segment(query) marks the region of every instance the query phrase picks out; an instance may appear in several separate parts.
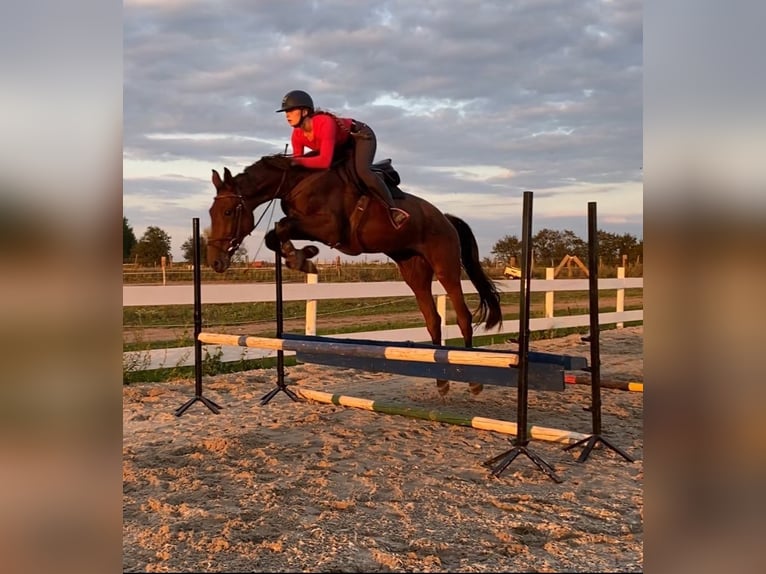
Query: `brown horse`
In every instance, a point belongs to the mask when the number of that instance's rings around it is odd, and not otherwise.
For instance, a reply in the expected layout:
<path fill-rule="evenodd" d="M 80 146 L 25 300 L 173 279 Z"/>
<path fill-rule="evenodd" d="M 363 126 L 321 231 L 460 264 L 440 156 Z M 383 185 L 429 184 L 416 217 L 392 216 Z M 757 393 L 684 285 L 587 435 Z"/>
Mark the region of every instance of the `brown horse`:
<path fill-rule="evenodd" d="M 296 250 L 291 240 L 305 240 L 321 242 L 345 254 L 382 253 L 396 262 L 402 277 L 414 293 L 434 345 L 441 343 L 441 322 L 431 290 L 434 275 L 443 286 L 453 306 L 465 346 L 472 347 L 472 314 L 465 303 L 461 282 L 461 265 L 479 294 L 480 301 L 473 317 L 489 329 L 503 324 L 499 290 L 481 268 L 475 235 L 461 218 L 443 213 L 427 201 L 410 194 L 402 193 L 396 204 L 411 214 L 409 219 L 398 231 L 392 227 L 385 205 L 360 192 L 352 169 L 346 161 L 327 170 L 317 171 L 291 165 L 289 156 L 275 155 L 262 158 L 234 177 L 226 167 L 223 178 L 213 169 L 212 182 L 218 192 L 210 209 L 211 230 L 207 245 L 207 261 L 216 272 L 222 273 L 229 267 L 231 257 L 246 236 L 255 229 L 254 208 L 277 198 L 285 215 L 265 237 L 267 247 L 281 253 L 288 267 L 308 273 L 317 273 L 312 259 L 319 251 L 313 244 Z M 447 394 L 449 382 L 440 380 L 437 384 L 441 394 Z M 470 383 L 470 391 L 475 394 L 482 390 L 482 384 Z"/>

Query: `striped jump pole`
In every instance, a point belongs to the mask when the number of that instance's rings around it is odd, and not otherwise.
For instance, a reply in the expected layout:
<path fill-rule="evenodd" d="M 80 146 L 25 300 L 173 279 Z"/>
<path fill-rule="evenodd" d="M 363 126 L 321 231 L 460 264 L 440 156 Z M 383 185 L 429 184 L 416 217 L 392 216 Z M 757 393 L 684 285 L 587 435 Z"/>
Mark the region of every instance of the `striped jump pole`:
<path fill-rule="evenodd" d="M 472 417 L 446 412 L 388 402 L 367 399 L 301 388 L 296 388 L 296 393 L 303 398 L 317 402 L 342 406 L 383 413 L 439 422 L 461 426 L 513 435 L 518 435 L 518 425 L 513 422 L 481 417 Z M 573 444 L 588 437 L 584 434 L 575 432 L 538 426 L 527 426 L 527 435 L 533 439 L 542 440 L 563 444 Z"/>
<path fill-rule="evenodd" d="M 202 332 L 197 336 L 201 343 L 260 348 L 280 351 L 311 352 L 347 354 L 360 357 L 381 358 L 393 361 L 401 361 L 496 367 L 506 368 L 518 365 L 520 357 L 514 353 L 483 352 L 478 350 L 468 350 L 429 348 L 419 348 L 357 344 L 346 342 L 337 342 L 260 337 L 241 335 L 231 335 Z"/>
<path fill-rule="evenodd" d="M 643 393 L 643 382 L 635 381 L 606 381 L 602 380 L 600 383 L 601 388 L 605 388 L 619 390 L 634 392 L 639 392 Z M 565 384 L 577 384 L 588 385 L 592 384 L 591 378 L 589 376 L 583 377 L 575 375 L 565 375 L 564 380 Z"/>

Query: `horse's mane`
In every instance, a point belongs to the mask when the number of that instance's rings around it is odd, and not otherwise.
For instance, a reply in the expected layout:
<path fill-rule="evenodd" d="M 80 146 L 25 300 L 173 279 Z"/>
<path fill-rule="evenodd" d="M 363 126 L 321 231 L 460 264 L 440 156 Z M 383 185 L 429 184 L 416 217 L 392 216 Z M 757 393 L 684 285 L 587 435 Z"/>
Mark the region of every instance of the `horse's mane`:
<path fill-rule="evenodd" d="M 259 167 L 263 167 L 272 168 L 281 171 L 286 171 L 291 168 L 290 159 L 289 157 L 283 154 L 265 155 L 244 169 L 242 175 L 248 177 L 252 177 L 255 172 L 256 174 Z"/>
<path fill-rule="evenodd" d="M 256 164 L 260 163 L 270 167 L 274 167 L 283 170 L 288 169 L 291 165 L 290 161 L 290 157 L 283 154 L 264 155 Z"/>
<path fill-rule="evenodd" d="M 302 166 L 293 164 L 291 162 L 292 157 L 281 153 L 271 155 L 267 155 L 262 157 L 248 168 L 245 170 L 254 169 L 259 165 L 277 169 L 283 171 L 293 169 L 307 171 L 312 171 L 311 168 L 306 168 Z M 343 162 L 346 158 L 342 157 L 335 160 L 332 167 L 334 167 Z M 311 151 L 303 156 L 305 157 L 319 154 L 315 151 Z"/>

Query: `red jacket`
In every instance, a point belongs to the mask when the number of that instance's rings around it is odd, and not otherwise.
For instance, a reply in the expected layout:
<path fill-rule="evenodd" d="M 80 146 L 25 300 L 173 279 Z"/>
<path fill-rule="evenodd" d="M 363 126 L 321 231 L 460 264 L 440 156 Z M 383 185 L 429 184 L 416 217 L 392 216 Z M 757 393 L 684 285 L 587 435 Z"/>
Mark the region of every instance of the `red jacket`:
<path fill-rule="evenodd" d="M 293 161 L 307 168 L 328 169 L 332 163 L 335 146 L 346 143 L 349 137 L 352 119 L 346 118 L 337 118 L 346 129 L 341 129 L 332 115 L 317 113 L 312 118 L 313 141 L 308 139 L 302 129 L 296 127 L 293 131 L 291 140 L 293 152 Z M 302 157 L 305 147 L 318 152 L 318 156 Z"/>

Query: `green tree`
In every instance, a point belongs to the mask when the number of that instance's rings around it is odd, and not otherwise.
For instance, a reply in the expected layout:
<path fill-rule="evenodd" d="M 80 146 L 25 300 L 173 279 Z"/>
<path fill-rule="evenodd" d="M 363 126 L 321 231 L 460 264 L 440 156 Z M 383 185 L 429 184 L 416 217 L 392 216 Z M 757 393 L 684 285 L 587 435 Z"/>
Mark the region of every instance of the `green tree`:
<path fill-rule="evenodd" d="M 637 255 L 642 255 L 643 247 L 643 242 L 639 243 L 636 237 L 627 233 L 620 235 L 599 230 L 598 234 L 599 246 L 599 255 L 603 264 L 618 265 L 622 264 L 622 255 L 626 255 L 630 261 L 635 262 Z"/>
<path fill-rule="evenodd" d="M 506 235 L 495 243 L 491 251 L 498 261 L 506 265 L 510 264 L 513 257 L 515 257 L 517 262 L 521 260 L 521 241 L 514 235 Z"/>
<path fill-rule="evenodd" d="M 129 260 L 132 251 L 137 242 L 133 228 L 129 225 L 128 220 L 124 215 L 123 218 L 123 262 Z"/>
<path fill-rule="evenodd" d="M 191 235 L 183 244 L 181 247 L 181 251 L 184 261 L 191 263 L 193 262 L 193 253 L 194 245 L 193 238 Z M 200 238 L 200 259 L 202 266 L 207 265 L 207 238 L 204 233 Z"/>
<path fill-rule="evenodd" d="M 161 266 L 161 259 L 163 256 L 170 260 L 171 238 L 165 231 L 158 227 L 154 226 L 150 226 L 134 247 L 130 257 L 135 259 L 138 264 L 144 266 Z"/>
<path fill-rule="evenodd" d="M 643 251 L 644 243 L 643 239 L 639 239 L 635 247 L 635 251 L 629 255 L 630 259 L 635 262 L 643 261 Z"/>
<path fill-rule="evenodd" d="M 619 247 L 620 259 L 618 263 L 622 263 L 622 256 L 626 255 L 629 262 L 635 263 L 636 259 L 640 256 L 642 259 L 643 253 L 643 240 L 639 240 L 633 235 L 627 233 L 620 236 L 618 240 L 619 242 Z"/>
<path fill-rule="evenodd" d="M 587 243 L 569 230 L 562 231 L 545 228 L 540 231 L 532 237 L 532 245 L 536 260 L 544 266 L 549 266 L 554 267 L 567 255 L 576 256 L 584 261 L 587 256 Z"/>
<path fill-rule="evenodd" d="M 599 260 L 601 264 L 608 265 L 613 265 L 617 263 L 619 258 L 619 246 L 618 237 L 616 234 L 608 232 L 602 230 L 598 230 L 598 244 Z"/>

